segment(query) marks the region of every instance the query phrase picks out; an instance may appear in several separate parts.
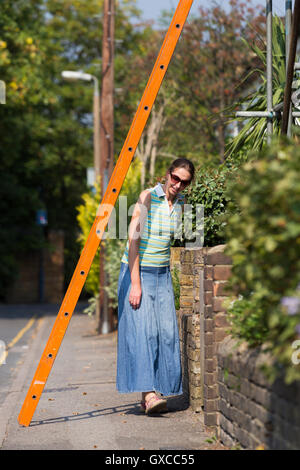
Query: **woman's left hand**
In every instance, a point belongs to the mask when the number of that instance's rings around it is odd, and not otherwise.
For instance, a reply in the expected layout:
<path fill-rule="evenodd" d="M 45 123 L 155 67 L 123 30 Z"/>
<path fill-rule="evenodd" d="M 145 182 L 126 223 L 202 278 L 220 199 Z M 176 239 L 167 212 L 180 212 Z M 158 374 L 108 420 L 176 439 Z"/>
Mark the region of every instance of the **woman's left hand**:
<path fill-rule="evenodd" d="M 132 284 L 131 287 L 129 295 L 129 302 L 133 309 L 138 309 L 141 301 L 142 292 L 140 284 Z"/>

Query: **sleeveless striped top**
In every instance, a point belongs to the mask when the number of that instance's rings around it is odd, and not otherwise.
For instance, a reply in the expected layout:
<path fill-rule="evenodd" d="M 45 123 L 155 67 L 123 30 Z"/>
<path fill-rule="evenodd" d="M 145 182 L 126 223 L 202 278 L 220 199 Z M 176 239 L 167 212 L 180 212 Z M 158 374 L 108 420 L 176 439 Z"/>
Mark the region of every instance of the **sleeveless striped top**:
<path fill-rule="evenodd" d="M 178 224 L 181 224 L 184 201 L 184 196 L 179 193 L 173 202 L 173 206 L 171 211 L 162 186 L 159 182 L 154 188 L 150 188 L 151 196 L 151 206 L 148 212 L 140 242 L 139 255 L 139 264 L 143 266 L 169 266 L 170 262 L 170 249 L 171 241 L 174 237 Z M 126 248 L 121 261 L 128 264 L 128 253 L 129 241 L 127 240 Z"/>

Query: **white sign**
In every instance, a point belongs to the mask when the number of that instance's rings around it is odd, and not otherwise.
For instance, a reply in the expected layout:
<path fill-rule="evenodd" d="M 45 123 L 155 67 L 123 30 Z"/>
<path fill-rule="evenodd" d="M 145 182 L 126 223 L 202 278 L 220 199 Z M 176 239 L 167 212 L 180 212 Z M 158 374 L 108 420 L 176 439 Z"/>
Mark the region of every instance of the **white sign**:
<path fill-rule="evenodd" d="M 0 104 L 6 104 L 6 89 L 5 82 L 0 80 Z"/>

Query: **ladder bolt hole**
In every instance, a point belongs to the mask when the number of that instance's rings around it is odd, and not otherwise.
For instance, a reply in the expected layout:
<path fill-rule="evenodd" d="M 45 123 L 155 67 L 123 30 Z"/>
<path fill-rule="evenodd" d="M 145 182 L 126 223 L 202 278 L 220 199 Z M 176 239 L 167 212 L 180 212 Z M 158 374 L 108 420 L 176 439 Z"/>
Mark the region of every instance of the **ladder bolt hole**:
<path fill-rule="evenodd" d="M 176 28 L 180 28 L 180 24 L 176 24 Z"/>
<path fill-rule="evenodd" d="M 70 315 L 69 314 L 68 312 L 64 312 L 66 313 L 64 314 L 66 317 Z"/>
<path fill-rule="evenodd" d="M 163 65 L 161 65 L 160 68 L 161 69 L 163 70 L 165 66 Z"/>
<path fill-rule="evenodd" d="M 52 358 L 53 357 L 51 353 L 47 355 L 49 356 L 47 357 Z"/>
<path fill-rule="evenodd" d="M 149 108 L 148 106 L 145 106 L 144 109 L 145 110 L 147 111 Z"/>
<path fill-rule="evenodd" d="M 132 152 L 134 150 L 132 149 L 134 148 L 130 147 L 129 146 L 128 151 Z"/>
<path fill-rule="evenodd" d="M 35 394 L 34 396 L 33 394 L 32 399 L 36 399 L 37 398 Z"/>
<path fill-rule="evenodd" d="M 80 274 L 83 275 L 86 273 L 83 271 L 81 271 Z"/>

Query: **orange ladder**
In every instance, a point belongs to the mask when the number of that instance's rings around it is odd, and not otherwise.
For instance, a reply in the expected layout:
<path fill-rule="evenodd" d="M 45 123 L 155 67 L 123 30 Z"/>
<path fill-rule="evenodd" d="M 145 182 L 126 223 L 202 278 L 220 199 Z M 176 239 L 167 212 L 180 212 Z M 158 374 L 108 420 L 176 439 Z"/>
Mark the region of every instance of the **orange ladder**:
<path fill-rule="evenodd" d="M 86 279 L 90 268 L 122 186 L 138 144 L 173 54 L 192 4 L 194 0 L 180 0 L 156 61 L 145 90 L 113 172 L 105 193 L 97 211 L 96 217 L 64 298 L 45 348 L 19 415 L 18 419 L 19 425 L 29 426 L 60 347 Z"/>

